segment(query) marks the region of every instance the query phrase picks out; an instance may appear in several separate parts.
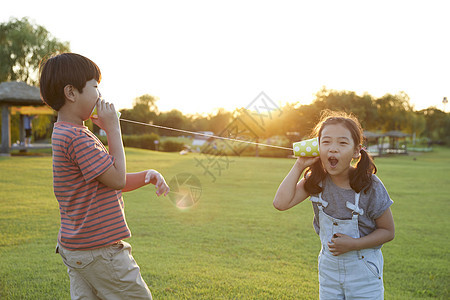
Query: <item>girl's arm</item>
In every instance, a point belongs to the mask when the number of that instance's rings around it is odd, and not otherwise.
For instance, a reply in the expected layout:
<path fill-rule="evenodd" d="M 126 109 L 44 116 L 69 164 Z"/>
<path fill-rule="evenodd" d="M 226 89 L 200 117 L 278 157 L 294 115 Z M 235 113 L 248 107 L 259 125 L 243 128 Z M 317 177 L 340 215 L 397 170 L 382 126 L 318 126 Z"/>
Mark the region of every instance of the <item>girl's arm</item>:
<path fill-rule="evenodd" d="M 304 184 L 305 180 L 304 177 L 299 183 L 299 179 L 303 172 L 305 168 L 311 165 L 316 162 L 320 158 L 298 158 L 296 162 L 288 174 L 282 182 L 279 187 L 274 198 L 273 203 L 274 207 L 279 210 L 283 211 L 288 209 L 300 203 L 306 199 L 309 195 L 304 188 Z"/>
<path fill-rule="evenodd" d="M 337 233 L 334 238 L 331 239 L 331 243 L 328 243 L 329 248 L 333 255 L 338 255 L 354 250 L 359 250 L 363 249 L 372 248 L 381 245 L 390 241 L 394 239 L 395 233 L 395 229 L 393 217 L 389 207 L 380 217 L 375 220 L 376 224 L 376 229 L 371 233 L 364 237 L 355 239 L 343 234 Z"/>

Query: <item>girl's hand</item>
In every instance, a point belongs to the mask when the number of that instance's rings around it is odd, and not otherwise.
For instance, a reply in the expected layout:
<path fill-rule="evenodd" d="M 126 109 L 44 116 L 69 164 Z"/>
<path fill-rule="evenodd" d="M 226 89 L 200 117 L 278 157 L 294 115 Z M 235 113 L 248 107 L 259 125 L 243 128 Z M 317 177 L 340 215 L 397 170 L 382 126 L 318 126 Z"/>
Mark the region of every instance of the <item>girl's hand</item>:
<path fill-rule="evenodd" d="M 297 166 L 302 170 L 313 165 L 315 163 L 321 158 L 319 157 L 298 157 L 295 164 Z"/>
<path fill-rule="evenodd" d="M 339 233 L 336 233 L 331 240 L 331 243 L 328 243 L 328 246 L 331 253 L 335 256 L 337 256 L 353 250 L 354 250 L 354 244 L 356 239 L 353 238 L 347 235 Z"/>
<path fill-rule="evenodd" d="M 170 192 L 170 188 L 169 187 L 165 181 L 164 177 L 158 172 L 155 170 L 148 170 L 146 175 L 145 178 L 145 183 L 151 183 L 155 185 L 156 189 L 156 194 L 159 196 L 163 194 L 164 194 L 165 197 Z"/>

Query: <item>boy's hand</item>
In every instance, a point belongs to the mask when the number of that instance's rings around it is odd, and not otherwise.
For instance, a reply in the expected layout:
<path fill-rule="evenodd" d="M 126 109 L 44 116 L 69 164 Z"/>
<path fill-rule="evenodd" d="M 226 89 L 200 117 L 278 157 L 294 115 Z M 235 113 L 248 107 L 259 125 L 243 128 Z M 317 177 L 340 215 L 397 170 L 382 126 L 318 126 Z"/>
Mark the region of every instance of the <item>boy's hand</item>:
<path fill-rule="evenodd" d="M 170 188 L 169 187 L 165 181 L 164 177 L 158 172 L 154 170 L 148 170 L 146 175 L 145 178 L 145 183 L 151 183 L 155 185 L 156 189 L 156 194 L 159 196 L 163 194 L 164 194 L 165 197 L 170 192 Z"/>
<path fill-rule="evenodd" d="M 331 243 L 328 243 L 328 246 L 331 253 L 335 256 L 337 256 L 353 250 L 354 250 L 354 243 L 355 239 L 347 235 L 339 233 L 336 233 L 331 240 Z"/>
<path fill-rule="evenodd" d="M 116 128 L 120 128 L 119 120 L 115 109 L 113 104 L 105 101 L 104 99 L 99 99 L 96 104 L 97 108 L 97 118 L 92 118 L 92 122 L 108 133 L 110 129 L 111 130 Z"/>

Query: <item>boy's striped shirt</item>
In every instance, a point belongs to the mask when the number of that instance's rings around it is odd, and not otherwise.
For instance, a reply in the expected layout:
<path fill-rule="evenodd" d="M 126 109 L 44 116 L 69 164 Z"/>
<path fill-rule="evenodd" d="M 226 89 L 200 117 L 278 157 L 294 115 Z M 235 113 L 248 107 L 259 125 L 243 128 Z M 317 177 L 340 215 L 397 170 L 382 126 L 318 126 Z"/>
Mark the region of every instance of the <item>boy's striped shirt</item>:
<path fill-rule="evenodd" d="M 108 187 L 95 179 L 113 165 L 115 159 L 109 155 L 105 147 L 87 127 L 64 122 L 56 122 L 54 126 L 52 137 L 53 163 L 53 172 L 54 192 L 59 204 L 61 220 L 61 226 L 58 238 L 59 243 L 65 248 L 71 250 L 88 250 L 112 244 L 120 240 L 132 236 L 126 223 L 124 212 L 124 205 L 121 192 Z"/>

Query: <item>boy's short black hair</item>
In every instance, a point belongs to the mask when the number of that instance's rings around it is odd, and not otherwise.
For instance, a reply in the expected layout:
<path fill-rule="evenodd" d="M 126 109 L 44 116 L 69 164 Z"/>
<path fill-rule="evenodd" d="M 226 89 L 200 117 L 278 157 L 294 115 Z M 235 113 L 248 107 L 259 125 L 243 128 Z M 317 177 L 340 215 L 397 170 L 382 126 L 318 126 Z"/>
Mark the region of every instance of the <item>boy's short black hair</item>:
<path fill-rule="evenodd" d="M 39 68 L 40 74 L 40 91 L 42 100 L 52 108 L 57 111 L 65 104 L 64 87 L 67 85 L 72 85 L 81 93 L 87 82 L 93 79 L 95 79 L 99 84 L 101 80 L 101 73 L 99 67 L 91 60 L 81 55 L 73 53 L 62 53 L 42 60 Z"/>

